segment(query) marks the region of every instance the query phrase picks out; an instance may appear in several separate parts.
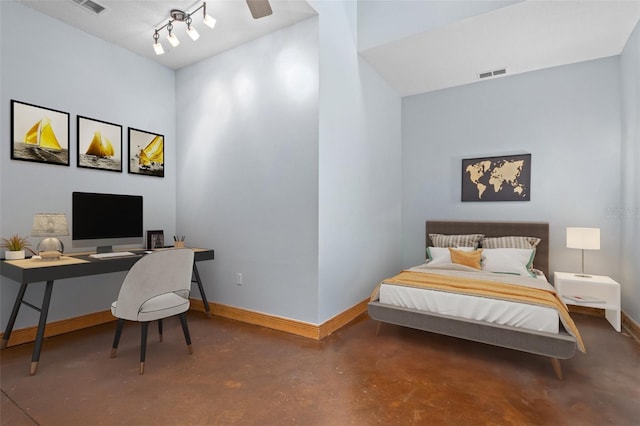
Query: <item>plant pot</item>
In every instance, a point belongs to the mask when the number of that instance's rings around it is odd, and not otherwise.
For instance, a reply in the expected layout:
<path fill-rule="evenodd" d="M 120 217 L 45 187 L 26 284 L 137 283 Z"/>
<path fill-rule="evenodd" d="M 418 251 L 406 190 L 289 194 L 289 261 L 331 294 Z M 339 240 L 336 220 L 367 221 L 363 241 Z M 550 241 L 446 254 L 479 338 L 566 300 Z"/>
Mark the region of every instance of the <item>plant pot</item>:
<path fill-rule="evenodd" d="M 5 259 L 8 260 L 15 260 L 24 259 L 25 257 L 25 250 L 16 251 L 12 251 L 6 250 L 5 253 Z"/>

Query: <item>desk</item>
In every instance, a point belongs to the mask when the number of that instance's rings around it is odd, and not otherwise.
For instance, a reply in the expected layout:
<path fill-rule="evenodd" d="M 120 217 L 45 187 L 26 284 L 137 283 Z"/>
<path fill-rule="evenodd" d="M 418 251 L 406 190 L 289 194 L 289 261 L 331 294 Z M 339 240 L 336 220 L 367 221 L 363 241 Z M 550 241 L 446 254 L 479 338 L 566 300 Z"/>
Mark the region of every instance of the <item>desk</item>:
<path fill-rule="evenodd" d="M 0 348 L 6 348 L 21 305 L 24 304 L 40 312 L 40 316 L 32 358 L 30 374 L 34 375 L 37 370 L 53 286 L 55 280 L 123 271 L 127 271 L 145 254 L 145 250 L 129 250 L 137 255 L 127 257 L 100 259 L 91 258 L 88 254 L 69 254 L 64 256 L 61 261 L 45 261 L 31 260 L 9 261 L 3 260 L 0 264 L 0 274 L 21 283 L 7 327 L 4 333 Z M 197 283 L 203 301 L 207 316 L 211 317 L 210 310 L 198 271 L 195 262 L 214 259 L 214 250 L 194 248 L 195 255 L 194 260 L 192 282 Z M 45 289 L 42 306 L 38 307 L 23 300 L 28 283 L 47 281 Z"/>

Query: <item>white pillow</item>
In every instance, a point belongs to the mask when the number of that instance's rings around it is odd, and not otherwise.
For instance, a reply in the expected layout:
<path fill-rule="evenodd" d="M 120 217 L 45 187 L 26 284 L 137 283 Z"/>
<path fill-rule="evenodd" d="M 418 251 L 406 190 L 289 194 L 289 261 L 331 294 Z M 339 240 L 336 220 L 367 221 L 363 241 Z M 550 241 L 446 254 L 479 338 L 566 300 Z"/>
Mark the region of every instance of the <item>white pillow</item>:
<path fill-rule="evenodd" d="M 427 257 L 427 261 L 430 266 L 449 263 L 449 264 L 453 263 L 450 254 L 449 248 L 443 247 L 427 247 L 426 251 Z M 457 247 L 456 250 L 467 251 L 471 251 L 476 250 L 472 247 Z"/>
<path fill-rule="evenodd" d="M 532 277 L 536 277 L 535 273 L 531 270 L 533 266 L 533 261 L 535 254 L 535 249 L 499 248 L 494 249 L 484 249 L 482 255 L 482 266 L 483 270 L 490 272 L 528 276 Z"/>

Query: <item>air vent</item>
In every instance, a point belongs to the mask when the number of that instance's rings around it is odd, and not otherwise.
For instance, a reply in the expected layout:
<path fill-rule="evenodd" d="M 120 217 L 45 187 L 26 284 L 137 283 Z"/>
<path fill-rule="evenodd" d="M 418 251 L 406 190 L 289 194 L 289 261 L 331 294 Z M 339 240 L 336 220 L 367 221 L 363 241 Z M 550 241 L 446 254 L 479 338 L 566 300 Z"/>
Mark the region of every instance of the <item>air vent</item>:
<path fill-rule="evenodd" d="M 91 0 L 71 0 L 75 3 L 87 10 L 97 15 L 105 11 L 106 9 L 107 8 Z"/>
<path fill-rule="evenodd" d="M 502 69 L 484 72 L 478 74 L 478 79 L 482 79 L 495 76 L 503 75 L 507 73 L 507 69 L 506 68 L 502 68 Z"/>

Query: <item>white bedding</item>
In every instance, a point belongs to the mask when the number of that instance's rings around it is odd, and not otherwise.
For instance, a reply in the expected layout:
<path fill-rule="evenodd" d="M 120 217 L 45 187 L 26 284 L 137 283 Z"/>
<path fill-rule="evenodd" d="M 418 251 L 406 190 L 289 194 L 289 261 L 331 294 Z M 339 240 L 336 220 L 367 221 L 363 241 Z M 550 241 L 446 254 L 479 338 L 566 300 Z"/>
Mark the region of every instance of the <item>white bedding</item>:
<path fill-rule="evenodd" d="M 528 304 L 455 293 L 401 286 L 382 283 L 379 290 L 379 301 L 386 304 L 458 317 L 535 330 L 555 333 L 559 333 L 559 317 L 556 309 Z M 423 265 L 411 269 L 432 272 L 434 271 L 425 270 Z M 538 278 L 544 281 L 544 285 L 548 285 L 545 276 Z"/>

